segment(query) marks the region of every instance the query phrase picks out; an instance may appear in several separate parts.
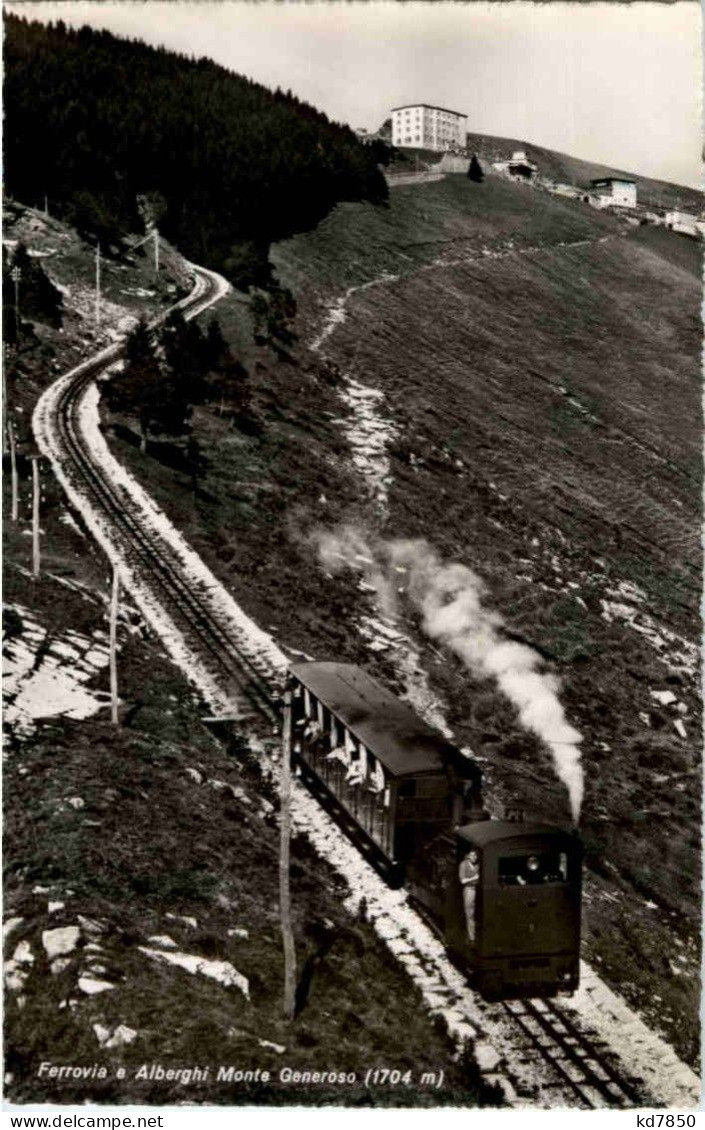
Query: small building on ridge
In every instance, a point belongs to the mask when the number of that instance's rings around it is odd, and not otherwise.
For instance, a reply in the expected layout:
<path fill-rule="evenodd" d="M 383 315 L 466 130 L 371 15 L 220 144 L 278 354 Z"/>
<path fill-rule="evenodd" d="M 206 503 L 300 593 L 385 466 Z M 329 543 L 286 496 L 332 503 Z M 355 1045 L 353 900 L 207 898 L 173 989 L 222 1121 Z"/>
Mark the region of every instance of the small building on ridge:
<path fill-rule="evenodd" d="M 591 179 L 591 191 L 597 207 L 607 207 L 611 206 L 635 208 L 637 204 L 637 187 L 635 181 L 623 178 L 613 177 Z"/>

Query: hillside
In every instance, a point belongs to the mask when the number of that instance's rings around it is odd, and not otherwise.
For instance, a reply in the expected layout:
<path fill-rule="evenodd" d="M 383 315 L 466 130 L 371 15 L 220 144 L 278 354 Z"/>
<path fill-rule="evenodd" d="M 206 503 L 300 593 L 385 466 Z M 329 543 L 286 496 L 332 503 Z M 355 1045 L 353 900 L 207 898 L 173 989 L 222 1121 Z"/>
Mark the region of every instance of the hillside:
<path fill-rule="evenodd" d="M 323 114 L 281 89 L 273 92 L 204 58 L 197 61 L 85 27 L 74 32 L 61 23 L 45 25 L 9 14 L 5 21 L 4 62 L 4 139 L 8 193 L 21 201 L 41 205 L 47 196 L 53 213 L 110 247 L 127 231 L 143 231 L 145 219 L 152 219 L 185 255 L 223 270 L 241 284 L 266 280 L 269 241 L 315 225 L 339 200 L 384 200 L 387 188 L 371 154 L 348 127 L 332 124 Z"/>
<path fill-rule="evenodd" d="M 456 1063 L 442 1023 L 427 1016 L 419 994 L 392 962 L 369 922 L 344 910 L 340 883 L 300 836 L 293 842 L 292 893 L 299 972 L 313 961 L 311 988 L 295 1025 L 281 1019 L 282 965 L 278 907 L 276 794 L 257 769 L 257 755 L 244 738 L 220 743 L 203 723 L 204 709 L 128 604 L 121 612 L 119 670 L 124 725 L 118 730 L 109 722 L 106 621 L 109 581 L 104 564 L 65 508 L 57 484 L 48 484 L 43 504 L 45 562 L 39 583 L 20 571 L 27 561 L 26 508 L 23 501 L 20 529 L 6 520 L 4 593 L 8 760 L 4 773 L 4 907 L 6 919 L 5 1096 L 15 1102 L 179 1104 L 272 1104 L 427 1105 L 430 1092 L 415 1088 L 369 1090 L 361 1084 L 372 1049 L 415 1077 L 420 1064 L 446 1066 L 446 1086 L 432 1103 L 481 1105 L 500 1101 L 497 1093 L 478 1079 L 471 1057 Z M 357 1085 L 298 1088 L 278 1082 L 281 1067 L 357 1073 Z M 37 1078 L 41 1061 L 104 1068 L 86 1080 Z M 143 1064 L 211 1067 L 209 1078 L 139 1077 Z M 269 1073 L 270 1082 L 216 1082 L 218 1064 Z M 47 686 L 73 707 L 73 717 L 51 716 Z M 92 661 L 91 675 L 78 695 L 75 674 Z M 44 716 L 31 721 L 23 713 L 31 702 Z"/>
<path fill-rule="evenodd" d="M 41 574 L 31 577 L 31 412 L 45 385 L 118 336 L 141 310 L 153 315 L 189 286 L 183 262 L 165 247 L 158 277 L 148 256 L 134 250 L 105 271 L 101 326 L 93 324 L 93 249 L 62 222 L 14 203 L 6 207 L 5 239 L 26 247 L 29 261 L 61 296 L 60 321 L 21 298 L 18 341 L 8 344 L 7 415 L 18 443 L 19 519 L 12 519 L 10 458 L 4 453 L 4 818 L 5 1094 L 11 1102 L 199 1104 L 347 1103 L 351 1105 L 481 1105 L 501 1103 L 500 1091 L 479 1077 L 472 1050 L 458 1057 L 442 1017 L 429 1016 L 419 992 L 390 956 L 365 914 L 345 909 L 346 887 L 300 835 L 293 839 L 291 873 L 298 968 L 306 983 L 295 1024 L 281 1020 L 282 960 L 278 910 L 276 791 L 260 771 L 262 748 L 279 744 L 268 722 L 255 731 L 214 733 L 204 722 L 205 708 L 123 594 L 118 627 L 121 727 L 110 723 L 106 608 L 111 580 L 106 560 L 41 459 Z M 444 1068 L 444 1090 L 369 1088 L 361 1084 L 372 1054 L 417 1078 L 419 1065 Z M 300 1089 L 279 1080 L 279 1070 L 354 1071 L 356 1084 Z M 143 1064 L 210 1066 L 211 1077 L 140 1077 Z M 43 1061 L 86 1068 L 89 1079 L 37 1075 Z M 218 1064 L 271 1076 L 248 1084 L 214 1078 Z M 153 450 L 161 456 L 174 450 L 164 443 Z"/>
<path fill-rule="evenodd" d="M 477 153 L 483 163 L 509 159 L 515 150 L 524 150 L 530 160 L 534 161 L 539 167 L 539 177 L 587 188 L 593 178 L 608 176 L 621 176 L 636 181 L 639 202 L 650 206 L 668 208 L 678 208 L 698 214 L 702 211 L 704 202 L 703 194 L 695 189 L 643 176 L 620 168 L 587 161 L 521 140 L 468 132 L 467 139 L 468 148 Z"/>
<path fill-rule="evenodd" d="M 227 299 L 218 313 L 226 335 L 247 362 L 262 433 L 248 437 L 210 411 L 197 411 L 193 422 L 211 462 L 197 499 L 164 457 L 141 458 L 132 431 L 121 431 L 116 447 L 251 615 L 288 648 L 360 662 L 396 686 L 437 702 L 456 736 L 485 761 L 496 806 L 510 799 L 538 818 L 568 820 L 565 792 L 541 743 L 517 723 L 516 713 L 496 688 L 423 639 L 418 616 L 406 605 L 397 609 L 399 629 L 411 650 L 384 641 L 374 626 L 380 612 L 368 577 L 321 567 L 316 531 L 355 523 L 373 549 L 397 538 L 426 537 L 444 559 L 473 567 L 513 638 L 534 646 L 562 683 L 561 698 L 570 720 L 582 733 L 587 792 L 580 824 L 591 872 L 586 899 L 586 956 L 691 1061 L 697 1046 L 697 938 L 699 914 L 699 700 L 696 680 L 699 573 L 699 248 L 665 232 L 657 240 L 607 215 L 494 178 L 476 187 L 459 175 L 434 184 L 393 189 L 388 210 L 344 203 L 314 231 L 272 249 L 277 276 L 297 296 L 296 341 L 286 352 L 254 341 L 241 301 Z"/>

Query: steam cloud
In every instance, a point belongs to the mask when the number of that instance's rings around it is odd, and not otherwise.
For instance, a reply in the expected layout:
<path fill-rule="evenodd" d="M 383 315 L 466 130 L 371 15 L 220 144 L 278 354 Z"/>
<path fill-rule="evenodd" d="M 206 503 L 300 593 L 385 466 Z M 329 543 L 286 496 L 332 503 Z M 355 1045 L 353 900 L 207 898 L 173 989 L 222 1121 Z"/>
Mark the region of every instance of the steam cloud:
<path fill-rule="evenodd" d="M 313 537 L 321 559 L 330 572 L 339 572 L 348 567 L 364 573 L 366 582 L 376 589 L 381 610 L 391 617 L 397 612 L 399 584 L 422 616 L 422 627 L 429 637 L 449 647 L 477 675 L 494 677 L 503 692 L 517 708 L 521 723 L 540 737 L 551 751 L 557 775 L 567 788 L 573 819 L 577 825 L 583 796 L 584 782 L 579 746 L 583 736 L 569 724 L 558 698 L 559 682 L 555 676 L 538 670 L 542 658 L 530 647 L 502 637 L 503 618 L 496 612 L 483 607 L 484 583 L 470 568 L 458 563 L 445 563 L 426 540 L 375 541 L 373 547 L 362 532 L 353 527 L 344 526 L 334 531 L 318 531 Z"/>

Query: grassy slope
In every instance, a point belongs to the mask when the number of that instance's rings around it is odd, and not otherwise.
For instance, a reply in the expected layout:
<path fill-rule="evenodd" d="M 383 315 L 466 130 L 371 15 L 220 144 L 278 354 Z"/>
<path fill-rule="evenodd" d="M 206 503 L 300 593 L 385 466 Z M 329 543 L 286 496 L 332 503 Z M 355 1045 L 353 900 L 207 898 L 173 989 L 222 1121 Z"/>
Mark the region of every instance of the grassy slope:
<path fill-rule="evenodd" d="M 548 654 L 565 683 L 563 699 L 586 739 L 588 791 L 582 828 L 590 864 L 605 875 L 616 868 L 629 889 L 659 900 L 667 929 L 685 912 L 685 934 L 691 934 L 699 905 L 698 700 L 694 686 L 669 676 L 690 711 L 688 743 L 678 738 L 648 695 L 670 678 L 650 647 L 635 633 L 598 616 L 606 584 L 629 580 L 643 586 L 653 618 L 697 642 L 699 434 L 698 361 L 698 248 L 664 233 L 623 235 L 616 221 L 494 179 L 474 189 L 459 177 L 438 184 L 394 190 L 391 213 L 339 211 L 313 234 L 277 248 L 278 272 L 300 297 L 300 324 L 313 332 L 324 294 L 401 268 L 401 281 L 359 293 L 328 348 L 342 368 L 354 364 L 356 378 L 383 388 L 404 431 L 400 447 L 426 460 L 422 470 L 395 459 L 389 529 L 395 536 L 426 535 L 445 553 L 478 569 L 511 627 Z M 458 733 L 490 754 L 499 784 L 515 790 L 536 813 L 563 816 L 560 792 L 540 755 L 501 738 L 506 721 L 497 705 L 488 708 L 484 689 L 445 661 L 434 674 L 446 691 Z M 669 944 L 664 935 L 654 947 L 634 920 L 632 904 L 618 923 L 592 910 L 593 934 L 632 935 L 629 961 L 618 942 L 609 966 L 620 982 L 656 973 Z M 514 244 L 541 242 L 544 251 L 422 272 L 415 270 L 419 258 L 461 258 L 464 247 L 504 243 L 509 231 Z M 676 986 L 673 1017 L 692 1011 L 698 992 Z M 605 237 L 611 239 L 575 249 L 554 248 L 562 240 Z M 463 459 L 468 472 L 458 475 L 442 448 Z M 579 583 L 580 606 L 565 582 Z M 436 521 L 439 494 L 443 498 L 444 522 Z M 650 729 L 638 716 L 650 711 Z"/>
<path fill-rule="evenodd" d="M 5 1000 L 6 1095 L 14 1101 L 271 1102 L 426 1103 L 423 1091 L 367 1092 L 362 1089 L 303 1091 L 273 1086 L 255 1091 L 241 1087 L 134 1081 L 133 1068 L 153 1061 L 168 1066 L 233 1063 L 242 1068 L 350 1069 L 363 1073 L 373 1060 L 411 1069 L 444 1067 L 447 1085 L 432 1101 L 474 1105 L 497 1099 L 493 1091 L 478 1081 L 472 1061 L 453 1062 L 452 1047 L 366 922 L 351 920 L 342 910 L 340 884 L 299 840 L 294 844 L 294 900 L 299 964 L 314 953 L 331 927 L 344 930 L 316 972 L 308 1004 L 291 1029 L 279 1017 L 282 959 L 276 909 L 276 870 L 278 830 L 258 798 L 269 795 L 242 740 L 229 749 L 218 744 L 200 721 L 203 709 L 155 643 L 122 634 L 119 675 L 125 722 L 118 733 L 108 724 L 105 712 L 83 722 L 49 718 L 29 739 L 6 734 L 4 874 L 5 915 L 24 919 L 4 949 L 8 960 L 20 942 L 29 942 L 35 959 L 23 992 L 24 1008 L 9 991 Z M 20 458 L 20 520 L 16 528 L 9 520 L 9 473 L 5 477 L 5 601 L 26 606 L 49 632 L 106 630 L 107 565 L 92 543 L 66 526 L 63 493 L 44 467 L 42 478 L 42 580 L 36 585 L 18 570 L 31 568 L 31 474 L 29 462 Z M 61 334 L 37 323 L 19 351 L 21 378 L 10 387 L 10 408 L 21 440 L 27 435 L 34 401 L 50 379 L 98 347 L 91 325 L 91 251 L 65 226 L 19 208 L 11 210 L 8 238 L 23 238 L 35 250 L 61 249 L 45 261 L 54 279 L 79 293 L 85 316 L 76 316 L 67 300 Z M 100 921 L 101 960 L 117 989 L 91 998 L 76 990 L 77 975 L 88 965 L 87 932 L 65 971 L 52 975 L 43 953 L 41 931 L 75 923 L 78 915 Z M 170 934 L 186 952 L 231 961 L 250 981 L 252 1002 L 203 978 L 152 964 L 136 948 L 154 934 Z M 109 298 L 122 304 L 109 320 L 150 305 L 141 290 L 153 287 L 150 262 L 138 258 L 136 265 L 107 265 L 104 278 Z M 87 1085 L 37 1080 L 37 1067 L 44 1058 L 56 1063 L 106 1064 L 110 1078 Z M 119 1051 L 101 1050 L 91 1025 L 128 1025 L 140 1033 L 134 1043 Z M 244 790 L 251 803 L 195 781 L 183 771 L 188 767 Z M 215 418 L 220 447 L 248 445 Z M 177 276 L 167 271 L 151 306 L 167 299 Z M 248 333 L 240 302 L 231 301 L 232 329 Z M 261 507 L 258 493 L 239 513 L 244 529 Z M 59 584 L 62 577 L 88 586 L 87 599 Z M 197 928 L 166 918 L 167 912 L 195 917 Z M 284 1055 L 257 1042 L 266 1038 L 287 1048 Z M 92 685 L 106 692 L 109 678 L 105 669 Z M 65 909 L 48 914 L 48 900 L 64 901 Z M 247 938 L 227 935 L 232 926 L 249 931 Z M 65 802 L 70 796 L 84 799 L 78 811 Z M 120 1064 L 127 1070 L 124 1080 L 113 1077 Z M 257 554 L 247 562 L 257 572 Z"/>
<path fill-rule="evenodd" d="M 672 975 L 667 955 L 684 946 L 691 973 L 696 956 L 699 839 L 697 722 L 699 705 L 693 685 L 669 673 L 639 634 L 599 616 L 606 588 L 625 580 L 643 585 L 654 618 L 697 639 L 698 318 L 697 247 L 676 238 L 626 232 L 617 219 L 494 178 L 478 188 L 459 177 L 426 186 L 394 189 L 389 209 L 344 204 L 316 230 L 275 248 L 278 274 L 298 295 L 300 344 L 294 363 L 249 350 L 253 386 L 267 427 L 261 440 L 243 437 L 209 414 L 199 415 L 200 434 L 211 444 L 211 469 L 195 504 L 184 478 L 122 440 L 115 449 L 129 461 L 247 609 L 282 642 L 315 655 L 358 660 L 393 682 L 390 661 L 369 652 L 349 624 L 366 606 L 353 580 L 325 578 L 304 538 L 311 525 L 366 517 L 364 490 L 346 471 L 347 446 L 333 420 L 342 411 L 335 390 L 304 346 L 320 331 L 327 301 L 388 271 L 402 277 L 352 297 L 346 321 L 325 345 L 333 360 L 384 391 L 402 435 L 394 452 L 389 536 L 428 535 L 442 552 L 477 568 L 512 629 L 542 649 L 562 679 L 568 714 L 584 732 L 588 787 L 582 829 L 593 874 L 587 892 L 586 953 L 691 1060 L 697 1046 L 697 980 Z M 424 657 L 459 735 L 491 760 L 495 797 L 517 796 L 538 816 L 566 819 L 565 796 L 538 744 L 517 728 L 507 703 L 449 659 Z M 688 706 L 688 742 L 681 741 L 649 692 L 671 684 Z M 240 300 L 222 303 L 219 313 L 233 341 L 246 333 Z M 483 247 L 504 256 L 452 266 L 449 261 L 481 255 Z M 454 469 L 448 452 L 464 461 L 464 471 Z M 559 244 L 585 240 L 590 244 L 569 250 Z M 447 266 L 422 271 L 441 258 Z"/>
<path fill-rule="evenodd" d="M 10 992 L 5 1001 L 6 1094 L 14 1101 L 177 1103 L 279 1103 L 426 1104 L 430 1092 L 421 1088 L 368 1091 L 362 1086 L 297 1088 L 287 1086 L 139 1081 L 133 1075 L 146 1062 L 178 1067 L 233 1064 L 239 1069 L 268 1068 L 276 1081 L 279 1068 L 364 1072 L 379 1061 L 409 1071 L 445 1069 L 446 1084 L 432 1102 L 474 1105 L 497 1100 L 491 1089 L 478 1082 L 471 1059 L 454 1063 L 444 1031 L 421 1008 L 420 997 L 392 961 L 371 927 L 343 912 L 341 884 L 300 839 L 293 844 L 293 901 L 299 969 L 337 927 L 341 934 L 315 972 L 308 1002 L 293 1026 L 280 1020 L 282 959 L 277 906 L 278 831 L 270 787 L 260 779 L 256 761 L 242 740 L 225 749 L 200 721 L 203 710 L 156 644 L 122 633 L 119 672 L 125 722 L 117 732 L 102 714 L 82 722 L 47 718 L 30 738 L 13 742 L 5 770 L 4 913 L 24 919 L 5 947 L 7 958 L 25 940 L 36 957 L 23 991 L 24 1005 Z M 21 529 L 5 529 L 5 600 L 27 606 L 50 632 L 105 630 L 106 569 L 85 541 L 58 520 L 63 511 L 57 486 L 49 484 L 44 506 L 44 574 L 38 585 L 20 574 L 14 565 L 28 565 L 29 544 Z M 168 934 L 186 953 L 232 962 L 249 980 L 251 997 L 175 968 L 156 964 L 138 950 L 152 936 Z M 62 972 L 51 972 L 42 947 L 41 931 L 76 924 L 79 915 L 98 924 L 96 932 L 84 927 L 79 945 Z M 45 1059 L 57 1064 L 106 1065 L 109 1078 L 82 1083 L 36 1079 L 39 1063 Z M 87 997 L 75 985 L 89 963 L 88 941 L 100 944 L 99 961 L 115 990 Z M 138 1032 L 137 1040 L 121 1050 L 101 1050 L 92 1027 L 126 1025 Z M 100 599 L 93 603 L 60 585 L 51 575 L 79 580 Z M 107 668 L 92 683 L 98 690 L 108 691 Z M 64 908 L 49 914 L 48 900 L 62 900 Z M 225 782 L 241 792 L 210 786 L 210 780 Z M 66 801 L 79 796 L 85 804 L 77 810 Z M 195 926 L 166 915 L 192 916 Z M 258 1041 L 263 1039 L 286 1048 L 283 1053 Z M 186 768 L 203 776 L 197 784 Z"/>

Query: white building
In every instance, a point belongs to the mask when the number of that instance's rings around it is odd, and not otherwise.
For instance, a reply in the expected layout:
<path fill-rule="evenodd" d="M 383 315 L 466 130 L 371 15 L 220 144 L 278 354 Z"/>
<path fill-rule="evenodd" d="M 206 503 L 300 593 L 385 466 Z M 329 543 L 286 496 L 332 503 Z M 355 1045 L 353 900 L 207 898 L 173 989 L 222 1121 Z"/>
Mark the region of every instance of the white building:
<path fill-rule="evenodd" d="M 503 174 L 517 179 L 530 180 L 534 178 L 538 170 L 538 166 L 528 158 L 525 150 L 515 150 L 510 159 L 493 162 L 493 168 L 497 171 Z"/>
<path fill-rule="evenodd" d="M 392 109 L 392 145 L 401 148 L 408 147 L 429 149 L 441 152 L 465 148 L 466 140 L 465 131 L 466 115 L 443 108 L 422 104 L 415 104 Z"/>
<path fill-rule="evenodd" d="M 591 180 L 591 190 L 597 207 L 617 206 L 635 208 L 637 203 L 637 187 L 634 181 L 626 179 L 609 177 Z"/>
<path fill-rule="evenodd" d="M 673 231 L 696 237 L 700 236 L 702 232 L 702 225 L 697 216 L 681 211 L 675 210 L 666 213 L 664 219 L 665 226 Z"/>

